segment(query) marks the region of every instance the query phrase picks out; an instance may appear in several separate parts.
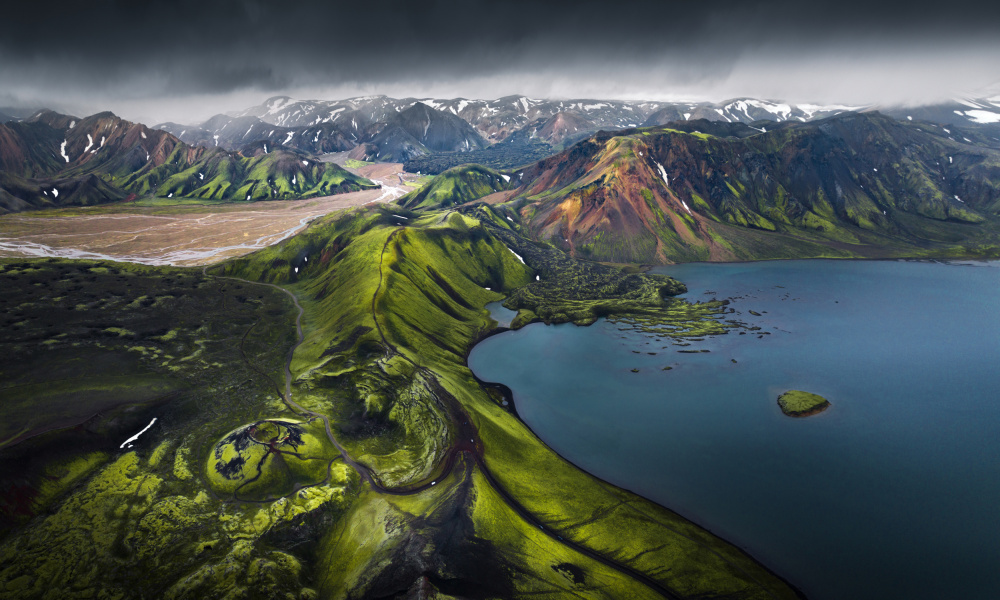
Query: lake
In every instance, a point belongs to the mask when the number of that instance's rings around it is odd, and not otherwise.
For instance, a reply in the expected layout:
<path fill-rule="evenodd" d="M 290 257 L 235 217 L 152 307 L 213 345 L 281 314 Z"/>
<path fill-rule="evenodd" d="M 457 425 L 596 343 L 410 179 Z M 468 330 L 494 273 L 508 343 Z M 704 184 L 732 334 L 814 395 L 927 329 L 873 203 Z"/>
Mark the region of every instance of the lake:
<path fill-rule="evenodd" d="M 1000 593 L 1000 268 L 994 263 L 951 265 L 928 262 L 815 260 L 727 264 L 688 264 L 657 269 L 688 284 L 690 301 L 732 298 L 730 318 L 761 327 L 761 331 L 712 337 L 683 348 L 602 320 L 589 327 L 534 325 L 489 337 L 473 349 L 468 364 L 481 379 L 509 385 L 520 417 L 553 449 L 588 472 L 665 505 L 743 548 L 816 600 L 907 598 L 996 598 Z M 775 398 L 789 388 L 823 394 L 833 405 L 821 414 L 797 420 L 781 414 Z M 678 353 L 679 349 L 709 349 L 710 353 Z"/>

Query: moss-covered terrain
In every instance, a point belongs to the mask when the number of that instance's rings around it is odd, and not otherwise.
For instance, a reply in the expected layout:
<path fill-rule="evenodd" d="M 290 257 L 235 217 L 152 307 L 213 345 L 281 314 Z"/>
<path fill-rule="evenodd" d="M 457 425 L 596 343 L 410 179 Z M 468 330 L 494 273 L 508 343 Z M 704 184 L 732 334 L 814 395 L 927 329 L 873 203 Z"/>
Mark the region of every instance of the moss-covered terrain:
<path fill-rule="evenodd" d="M 782 394 L 778 397 L 777 402 L 783 413 L 788 416 L 797 417 L 804 417 L 813 415 L 824 411 L 830 407 L 830 402 L 826 399 L 819 395 L 799 390 L 790 390 Z"/>
<path fill-rule="evenodd" d="M 98 350 L 132 358 L 130 376 L 148 378 L 151 398 L 124 398 L 83 428 L 58 428 L 18 441 L 18 430 L 43 424 L 15 421 L 0 454 L 3 464 L 31 464 L 4 472 L 3 501 L 29 494 L 28 512 L 10 514 L 0 537 L 0 585 L 5 597 L 328 598 L 422 597 L 795 598 L 794 590 L 738 549 L 664 508 L 587 475 L 552 452 L 520 421 L 500 392 L 477 381 L 465 363 L 470 348 L 495 328 L 485 304 L 505 298 L 522 312 L 518 319 L 589 322 L 601 314 L 645 327 L 686 328 L 691 332 L 722 327 L 714 305 L 687 305 L 670 297 L 684 288 L 669 278 L 560 258 L 557 250 L 527 241 L 501 208 L 477 207 L 416 213 L 400 207 L 370 207 L 329 216 L 275 247 L 202 271 L 60 261 L 4 262 L 6 332 L 20 332 L 5 348 L 21 365 L 1 372 L 0 384 L 10 388 L 56 378 L 56 358 L 79 365 Z M 67 314 L 83 313 L 79 327 L 50 328 L 46 309 L 52 303 Z M 129 445 L 118 447 L 155 417 L 157 422 Z M 119 371 L 95 369 L 90 375 L 103 381 Z"/>
<path fill-rule="evenodd" d="M 204 275 L 200 270 L 153 268 L 127 264 L 47 259 L 0 261 L 0 295 L 5 321 L 0 338 L 5 359 L 0 367 L 0 421 L 4 428 L 0 459 L 0 585 L 4 598 L 165 597 L 274 597 L 287 593 L 309 597 L 297 557 L 259 542 L 277 523 L 296 524 L 331 518 L 353 476 L 349 469 L 333 459 L 308 420 L 289 413 L 281 398 L 281 376 L 286 355 L 295 341 L 294 304 L 278 290 Z M 256 492 L 255 499 L 240 502 L 213 487 L 204 466 L 217 442 L 235 429 L 262 421 L 300 425 L 304 432 L 274 445 L 280 452 L 293 443 L 301 458 L 320 456 L 323 467 L 301 469 L 287 452 L 289 487 Z M 255 437 L 270 445 L 266 426 Z"/>
<path fill-rule="evenodd" d="M 479 165 L 465 165 L 450 169 L 433 178 L 429 183 L 420 189 L 410 193 L 397 201 L 400 205 L 409 209 L 442 208 L 475 200 L 487 195 L 512 188 L 509 176 Z"/>

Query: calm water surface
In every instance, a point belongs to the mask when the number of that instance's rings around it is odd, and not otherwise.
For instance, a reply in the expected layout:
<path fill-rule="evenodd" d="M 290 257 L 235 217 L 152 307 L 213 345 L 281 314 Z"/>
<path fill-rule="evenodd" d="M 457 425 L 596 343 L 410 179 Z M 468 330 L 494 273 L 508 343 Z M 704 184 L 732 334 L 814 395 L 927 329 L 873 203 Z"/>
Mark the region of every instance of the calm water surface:
<path fill-rule="evenodd" d="M 815 599 L 883 598 L 1000 598 L 1000 268 L 909 262 L 785 261 L 742 264 L 694 264 L 661 269 L 689 285 L 688 300 L 733 298 L 731 317 L 763 328 L 770 336 L 728 334 L 694 343 L 689 349 L 706 348 L 711 353 L 681 354 L 678 347 L 641 333 L 625 332 L 603 320 L 590 327 L 534 325 L 488 338 L 474 349 L 468 363 L 481 379 L 508 384 L 522 419 L 551 447 L 589 472 L 666 505 L 741 546 Z M 781 415 L 775 398 L 786 389 L 803 389 L 827 396 L 833 407 L 820 415 L 798 420 Z"/>

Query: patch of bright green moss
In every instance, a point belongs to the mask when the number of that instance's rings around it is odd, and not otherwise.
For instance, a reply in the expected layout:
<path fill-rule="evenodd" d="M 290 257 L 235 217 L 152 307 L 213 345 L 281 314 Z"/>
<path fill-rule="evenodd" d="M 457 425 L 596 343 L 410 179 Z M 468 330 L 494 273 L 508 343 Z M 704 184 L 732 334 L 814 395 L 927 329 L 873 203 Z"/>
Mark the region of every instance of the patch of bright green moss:
<path fill-rule="evenodd" d="M 816 394 L 798 390 L 790 390 L 780 395 L 777 401 L 779 406 L 785 415 L 799 417 L 812 415 L 827 409 L 830 405 L 828 400 Z"/>
<path fill-rule="evenodd" d="M 314 419 L 308 422 L 272 419 L 256 422 L 236 429 L 219 441 L 209 454 L 206 466 L 206 473 L 210 484 L 217 493 L 224 495 L 231 494 L 241 500 L 254 499 L 277 498 L 291 493 L 295 486 L 315 485 L 325 480 L 330 464 L 339 454 L 328 441 L 322 420 Z"/>

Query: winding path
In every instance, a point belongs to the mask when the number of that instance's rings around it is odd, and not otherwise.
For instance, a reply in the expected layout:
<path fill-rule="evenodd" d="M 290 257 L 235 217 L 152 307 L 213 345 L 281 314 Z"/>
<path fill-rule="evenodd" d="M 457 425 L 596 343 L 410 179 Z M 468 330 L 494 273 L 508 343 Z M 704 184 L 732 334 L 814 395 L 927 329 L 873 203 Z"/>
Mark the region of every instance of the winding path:
<path fill-rule="evenodd" d="M 493 489 L 518 516 L 554 540 L 643 584 L 666 598 L 679 600 L 682 596 L 641 572 L 611 559 L 587 547 L 570 540 L 565 539 L 546 527 L 544 523 L 513 497 L 499 482 L 485 463 L 482 446 L 477 429 L 460 403 L 442 387 L 430 369 L 417 365 L 387 340 L 378 321 L 376 306 L 377 296 L 382 287 L 384 254 L 394 236 L 404 228 L 396 228 L 386 239 L 379 257 L 379 282 L 372 300 L 372 317 L 387 353 L 395 353 L 414 365 L 435 387 L 433 396 L 445 399 L 445 406 L 457 431 L 457 441 L 446 455 L 443 473 L 433 481 L 401 489 L 374 488 L 379 492 L 400 495 L 417 493 L 428 488 L 436 483 L 436 479 L 445 477 L 452 471 L 459 453 L 470 453 L 486 480 Z"/>

